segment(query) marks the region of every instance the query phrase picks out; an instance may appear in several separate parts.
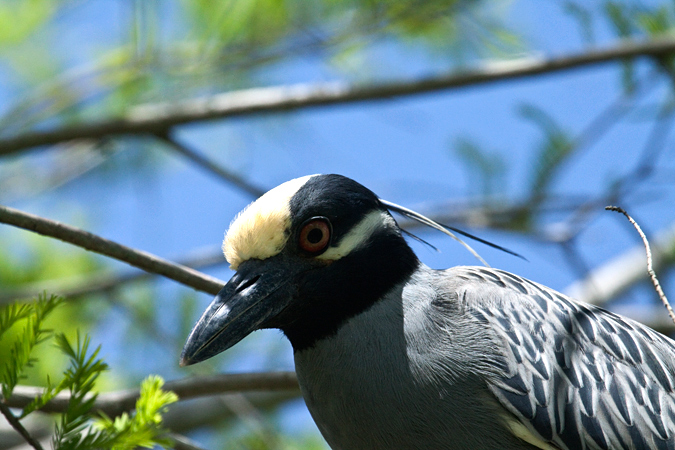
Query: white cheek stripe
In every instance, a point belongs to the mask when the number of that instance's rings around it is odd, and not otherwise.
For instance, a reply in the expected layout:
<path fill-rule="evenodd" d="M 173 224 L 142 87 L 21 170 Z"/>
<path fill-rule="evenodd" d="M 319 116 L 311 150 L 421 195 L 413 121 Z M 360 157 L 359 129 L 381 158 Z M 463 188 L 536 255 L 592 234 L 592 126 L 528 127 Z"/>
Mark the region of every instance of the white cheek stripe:
<path fill-rule="evenodd" d="M 395 223 L 392 217 L 388 214 L 382 211 L 374 211 L 369 213 L 346 235 L 341 240 L 337 247 L 330 247 L 327 251 L 316 257 L 317 259 L 330 260 L 337 260 L 347 255 L 368 241 L 370 237 L 377 229 L 395 227 Z"/>

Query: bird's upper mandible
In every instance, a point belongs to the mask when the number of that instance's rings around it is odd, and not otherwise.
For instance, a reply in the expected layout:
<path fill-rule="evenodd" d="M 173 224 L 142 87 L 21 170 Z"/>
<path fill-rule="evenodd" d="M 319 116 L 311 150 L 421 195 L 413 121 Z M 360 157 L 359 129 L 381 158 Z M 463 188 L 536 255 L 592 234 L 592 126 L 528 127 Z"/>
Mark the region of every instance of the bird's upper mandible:
<path fill-rule="evenodd" d="M 279 327 L 292 343 L 302 393 L 317 425 L 333 449 L 524 449 L 675 449 L 675 345 L 673 341 L 633 321 L 596 307 L 581 304 L 555 291 L 503 271 L 479 267 L 459 267 L 442 271 L 432 270 L 420 262 L 406 242 L 389 209 L 404 213 L 438 229 L 445 227 L 418 214 L 379 199 L 374 193 L 351 179 L 337 175 L 313 175 L 285 182 L 250 205 L 233 221 L 222 245 L 229 264 L 237 271 L 202 316 L 187 340 L 181 359 L 182 365 L 197 363 L 231 347 L 254 330 Z"/>

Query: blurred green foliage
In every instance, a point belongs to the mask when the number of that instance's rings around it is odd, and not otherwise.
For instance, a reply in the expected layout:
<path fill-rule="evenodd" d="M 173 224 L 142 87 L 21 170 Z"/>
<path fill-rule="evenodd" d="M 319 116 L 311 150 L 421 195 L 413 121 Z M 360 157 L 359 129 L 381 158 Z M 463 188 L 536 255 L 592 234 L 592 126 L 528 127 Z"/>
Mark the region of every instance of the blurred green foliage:
<path fill-rule="evenodd" d="M 172 392 L 162 391 L 163 381 L 159 376 L 150 376 L 141 383 L 140 396 L 136 403 L 135 409 L 132 415 L 125 413 L 113 419 L 105 416 L 95 422 L 94 426 L 102 435 L 106 436 L 107 442 L 97 445 L 114 450 L 133 450 L 139 447 L 150 448 L 157 446 L 167 448 L 172 446 L 172 440 L 162 436 L 167 433 L 162 427 L 162 413 L 166 410 L 166 406 L 177 401 L 178 397 Z"/>
<path fill-rule="evenodd" d="M 519 36 L 502 25 L 503 8 L 485 0 L 369 1 L 232 0 L 217 2 L 202 0 L 185 0 L 162 4 L 152 1 L 127 2 L 122 10 L 128 19 L 124 39 L 119 45 L 99 49 L 93 61 L 65 70 L 72 63 L 64 52 L 51 48 L 50 35 L 58 32 L 52 20 L 72 5 L 69 1 L 34 0 L 32 8 L 15 1 L 5 8 L 7 17 L 19 10 L 36 17 L 26 22 L 7 19 L 0 27 L 6 36 L 14 36 L 11 47 L 3 52 L 4 61 L 16 74 L 16 87 L 30 92 L 11 107 L 0 120 L 0 134 L 10 131 L 21 131 L 42 121 L 58 119 L 63 124 L 98 117 L 118 116 L 134 105 L 145 102 L 173 100 L 270 82 L 269 67 L 295 58 L 318 57 L 336 69 L 356 54 L 367 54 L 370 48 L 393 39 L 432 50 L 435 58 L 442 58 L 450 65 L 482 56 L 507 55 L 523 49 Z M 45 56 L 37 61 L 27 61 L 24 56 L 40 54 L 40 47 Z M 162 20 L 169 13 L 173 21 Z M 352 75 L 368 73 L 360 69 Z"/>
<path fill-rule="evenodd" d="M 50 0 L 9 0 L 0 3 L 0 50 L 21 42 L 26 39 L 52 18 L 59 4 L 64 2 Z"/>
<path fill-rule="evenodd" d="M 0 247 L 5 249 L 0 258 L 0 285 L 3 291 L 24 286 L 35 286 L 42 283 L 75 278 L 85 280 L 88 274 L 93 273 L 101 266 L 91 254 L 41 237 L 24 234 L 25 238 L 11 243 L 0 237 Z M 106 308 L 100 304 L 63 302 L 62 306 L 51 311 L 45 319 L 45 328 L 58 330 L 71 338 L 75 336 L 78 329 L 90 330 Z M 33 354 L 40 363 L 24 374 L 27 383 L 41 385 L 49 371 L 61 369 L 68 361 L 61 352 L 55 352 L 48 346 L 39 346 L 33 350 Z M 7 339 L 17 339 L 22 333 L 18 327 L 6 327 Z M 11 346 L 0 345 L 0 361 L 10 360 Z M 21 246 L 21 251 L 7 251 Z"/>
<path fill-rule="evenodd" d="M 182 100 L 241 88 L 278 83 L 274 69 L 306 57 L 320 61 L 328 77 L 336 74 L 356 82 L 384 80 L 392 75 L 385 56 L 375 62 L 370 56 L 374 49 L 396 42 L 430 56 L 438 70 L 455 70 L 485 59 L 520 57 L 528 47 L 525 36 L 505 25 L 510 1 L 480 0 L 328 0 L 311 2 L 296 0 L 199 0 L 114 2 L 123 21 L 108 44 L 73 56 L 55 37 L 68 32 L 58 24 L 59 17 L 87 2 L 60 0 L 0 0 L 0 61 L 19 94 L 0 111 L 0 136 L 9 136 L 31 130 L 119 117 L 141 103 Z M 59 331 L 59 351 L 36 343 L 47 335 L 28 341 L 34 359 L 25 358 L 27 347 L 0 346 L 0 361 L 34 362 L 32 370 L 22 370 L 23 382 L 48 384 L 47 393 L 57 389 L 45 381 L 54 370 L 93 370 L 101 383 L 98 360 L 87 352 L 88 340 L 76 342 L 78 328 L 88 332 L 107 315 L 115 317 L 104 324 L 119 331 L 121 344 L 135 350 L 135 354 L 157 354 L 157 366 L 169 372 L 198 307 L 193 292 L 183 291 L 168 299 L 156 284 L 138 284 L 58 306 L 37 326 Z M 23 238 L 0 242 L 0 288 L 12 289 L 49 280 L 79 277 L 86 282 L 87 277 L 106 268 L 91 254 L 40 238 Z M 563 1 L 563 10 L 578 21 L 583 41 L 593 46 L 601 28 L 609 27 L 616 37 L 646 39 L 672 33 L 675 25 L 675 1 L 654 5 L 639 1 Z M 573 137 L 557 119 L 535 105 L 526 105 L 520 113 L 541 132 L 529 169 L 524 197 L 529 204 L 504 225 L 511 230 L 530 231 L 537 218 L 536 206 L 553 190 L 557 174 L 576 150 Z M 133 177 L 156 166 L 149 140 L 134 137 L 121 143 L 97 142 L 77 154 L 64 147 L 43 167 L 70 167 L 90 154 L 100 159 L 90 170 Z M 510 173 L 510 164 L 473 138 L 455 140 L 452 153 L 476 182 L 467 187 L 471 195 L 479 195 L 486 203 L 497 200 Z M 158 380 L 150 380 L 144 422 L 158 425 L 156 413 L 169 398 L 161 397 Z M 270 448 L 269 442 L 249 430 L 227 441 L 236 447 L 259 449 Z M 37 184 L 60 186 L 64 179 L 34 176 L 28 184 L 13 191 L 14 198 L 31 198 Z M 136 416 L 100 421 L 100 429 L 124 434 L 138 425 Z M 283 448 L 323 448 L 322 440 L 282 438 Z M 623 83 L 626 92 L 635 89 L 635 64 L 624 62 Z M 3 339 L 13 343 L 28 336 L 20 327 L 7 327 Z M 25 321 L 27 312 L 19 305 L 0 320 L 0 327 L 17 317 Z M 9 169 L 0 173 L 0 202 L 5 201 L 9 191 Z M 164 324 L 161 308 L 176 307 L 179 323 Z M 195 369 L 198 373 L 214 373 L 222 362 L 209 361 Z M 144 376 L 130 366 L 116 375 L 129 381 Z M 672 59 L 662 58 L 655 66 L 672 77 Z M 40 174 L 27 162 L 11 172 Z M 62 436 L 80 428 L 77 422 L 65 421 Z M 9 377 L 7 387 L 17 382 Z M 127 152 L 115 151 L 125 145 Z"/>
<path fill-rule="evenodd" d="M 62 299 L 53 295 L 49 297 L 45 294 L 32 303 L 13 303 L 0 308 L 0 344 L 11 349 L 10 354 L 2 359 L 3 365 L 0 371 L 1 403 L 10 398 L 19 381 L 23 379 L 25 370 L 40 361 L 31 354 L 37 345 L 54 338 L 55 346 L 69 359 L 69 366 L 58 383 L 53 384 L 50 376 L 46 376 L 46 387 L 43 393 L 22 409 L 19 417 L 23 418 L 40 409 L 62 391 L 67 391 L 71 394 L 66 410 L 59 415 L 52 446 L 56 450 L 94 450 L 98 449 L 129 450 L 139 447 L 151 448 L 157 446 L 167 448 L 173 443 L 165 437 L 167 432 L 162 428 L 162 414 L 168 404 L 177 401 L 177 395 L 162 390 L 163 380 L 158 377 L 148 377 L 141 386 L 141 393 L 132 416 L 125 413 L 113 420 L 106 416 L 99 417 L 92 411 L 96 400 L 95 384 L 101 373 L 109 368 L 98 356 L 100 348 L 89 352 L 90 341 L 88 337 L 81 339 L 79 332 L 74 346 L 63 333 L 54 334 L 54 330 L 45 327 L 46 319 L 62 303 Z M 12 336 L 6 332 L 14 328 L 20 328 L 18 335 Z M 10 410 L 5 409 L 3 415 L 13 414 Z"/>

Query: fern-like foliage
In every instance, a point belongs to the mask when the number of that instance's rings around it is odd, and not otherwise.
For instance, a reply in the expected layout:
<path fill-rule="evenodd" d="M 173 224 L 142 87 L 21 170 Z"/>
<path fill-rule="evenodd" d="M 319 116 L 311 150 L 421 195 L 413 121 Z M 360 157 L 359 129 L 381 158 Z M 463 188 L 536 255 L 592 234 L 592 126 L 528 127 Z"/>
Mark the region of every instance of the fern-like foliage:
<path fill-rule="evenodd" d="M 12 303 L 0 309 L 0 340 L 4 333 L 11 328 L 14 324 L 23 319 L 27 318 L 31 311 L 31 304 L 16 303 Z"/>
<path fill-rule="evenodd" d="M 44 320 L 62 301 L 58 296 L 47 297 L 46 293 L 33 303 L 21 304 L 12 304 L 0 309 L 0 341 L 6 331 L 24 321 L 25 327 L 11 344 L 11 354 L 9 360 L 5 361 L 0 373 L 2 401 L 9 398 L 22 376 L 24 369 L 36 361 L 29 356 L 35 345 L 53 337 L 57 348 L 68 357 L 70 362 L 59 383 L 53 384 L 49 378 L 44 392 L 25 407 L 21 413 L 21 418 L 41 408 L 60 392 L 69 390 L 70 396 L 66 410 L 58 418 L 53 441 L 53 450 L 131 450 L 138 447 L 151 448 L 157 446 L 165 448 L 171 446 L 167 431 L 162 428 L 162 414 L 168 404 L 177 401 L 176 394 L 162 390 L 163 380 L 156 376 L 150 376 L 143 382 L 135 413 L 122 415 L 112 419 L 94 410 L 97 395 L 94 389 L 97 378 L 109 367 L 98 356 L 100 347 L 90 352 L 90 340 L 88 336 L 82 337 L 78 334 L 74 346 L 64 334 L 55 334 L 50 330 L 44 328 Z"/>
<path fill-rule="evenodd" d="M 176 393 L 163 391 L 162 387 L 164 382 L 160 376 L 150 376 L 142 383 L 140 396 L 136 404 L 135 414 L 131 415 L 124 413 L 113 420 L 105 415 L 95 423 L 95 428 L 105 432 L 114 440 L 109 447 L 113 450 L 132 450 L 138 447 L 151 448 L 156 445 L 167 447 L 171 445 L 171 441 L 162 437 L 167 433 L 162 427 L 162 414 L 168 405 L 178 400 Z"/>
<path fill-rule="evenodd" d="M 63 333 L 56 336 L 56 342 L 59 349 L 70 358 L 70 367 L 64 372 L 64 379 L 60 385 L 67 387 L 70 391 L 70 398 L 67 409 L 61 416 L 60 422 L 56 428 L 56 434 L 54 438 L 54 448 L 61 450 L 82 450 L 91 448 L 97 437 L 95 433 L 89 433 L 87 429 L 89 424 L 91 411 L 96 399 L 96 394 L 92 392 L 96 381 L 100 374 L 107 369 L 107 365 L 97 358 L 100 347 L 88 355 L 90 341 L 87 336 L 82 340 L 78 332 L 76 348 L 72 346 Z"/>
<path fill-rule="evenodd" d="M 9 345 L 11 349 L 10 357 L 4 363 L 0 372 L 0 381 L 3 398 L 9 398 L 22 376 L 25 369 L 36 362 L 29 356 L 35 346 L 52 336 L 52 330 L 43 328 L 45 318 L 63 301 L 60 297 L 53 295 L 48 298 L 44 293 L 36 302 L 25 304 L 11 304 L 0 309 L 0 340 L 11 327 L 25 321 L 24 328 Z"/>

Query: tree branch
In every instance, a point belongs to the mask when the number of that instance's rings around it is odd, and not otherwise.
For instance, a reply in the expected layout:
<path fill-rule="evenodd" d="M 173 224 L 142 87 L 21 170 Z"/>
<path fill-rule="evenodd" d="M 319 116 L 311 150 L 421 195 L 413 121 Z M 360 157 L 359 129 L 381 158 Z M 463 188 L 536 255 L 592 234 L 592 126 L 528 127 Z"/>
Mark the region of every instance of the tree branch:
<path fill-rule="evenodd" d="M 29 432 L 27 431 L 16 417 L 11 411 L 9 406 L 2 401 L 0 401 L 0 411 L 13 428 L 21 435 L 28 444 L 36 450 L 43 450 L 43 449 L 39 442 L 31 436 Z"/>
<path fill-rule="evenodd" d="M 299 391 L 288 390 L 286 391 L 255 391 L 243 393 L 230 393 L 199 398 L 171 404 L 163 417 L 164 426 L 173 433 L 184 433 L 197 428 L 203 428 L 207 426 L 223 426 L 223 422 L 235 418 L 235 414 L 228 408 L 227 404 L 231 396 L 243 397 L 258 410 L 268 412 L 274 410 L 283 404 L 299 397 Z M 22 420 L 22 424 L 31 423 L 26 428 L 32 436 L 39 437 L 39 441 L 44 448 L 49 447 L 53 430 L 50 422 L 48 426 L 43 419 L 40 426 L 35 424 L 41 416 L 30 415 Z M 23 440 L 15 439 L 16 433 L 9 434 L 0 429 L 0 449 L 10 450 L 34 450 L 27 445 L 19 445 Z M 172 433 L 171 438 L 177 437 Z"/>
<path fill-rule="evenodd" d="M 236 417 L 235 413 L 227 406 L 227 397 L 234 395 L 243 395 L 256 409 L 268 412 L 291 400 L 298 399 L 300 395 L 299 391 L 250 392 L 239 394 L 225 394 L 200 398 L 188 401 L 175 403 L 169 406 L 164 422 L 166 427 L 174 432 L 184 432 L 196 428 L 200 428 L 210 425 L 222 424 L 224 420 L 228 420 Z"/>
<path fill-rule="evenodd" d="M 58 222 L 46 219 L 8 207 L 0 205 L 0 222 L 5 223 L 64 241 L 97 253 L 122 261 L 149 272 L 159 274 L 200 291 L 215 295 L 224 285 L 222 281 L 190 268 L 176 264 L 146 252 L 133 249 L 90 233 Z"/>
<path fill-rule="evenodd" d="M 174 126 L 191 122 L 238 116 L 285 111 L 303 108 L 392 98 L 466 87 L 550 73 L 636 57 L 661 57 L 675 52 L 675 39 L 668 37 L 644 42 L 622 41 L 611 47 L 548 59 L 530 58 L 486 64 L 482 67 L 421 79 L 365 85 L 354 85 L 344 82 L 321 83 L 248 89 L 172 104 L 142 105 L 134 108 L 123 118 L 89 123 L 48 131 L 36 131 L 0 140 L 0 155 L 8 155 L 29 148 L 50 145 L 75 139 L 130 134 L 165 134 Z"/>
<path fill-rule="evenodd" d="M 299 388 L 297 378 L 294 372 L 264 372 L 259 373 L 221 374 L 210 376 L 199 376 L 166 382 L 163 389 L 175 392 L 179 397 L 181 401 L 193 398 L 226 393 L 250 391 L 289 391 L 299 393 Z M 112 417 L 134 409 L 139 393 L 139 389 L 131 389 L 99 394 L 92 409 L 101 411 Z M 29 386 L 17 386 L 14 390 L 12 397 L 5 401 L 9 407 L 22 408 L 43 392 L 44 388 Z M 62 392 L 44 406 L 40 411 L 47 412 L 62 412 L 66 410 L 70 397 L 68 393 Z"/>
<path fill-rule="evenodd" d="M 254 185 L 235 174 L 223 168 L 211 160 L 180 142 L 169 133 L 162 133 L 156 135 L 172 149 L 207 171 L 228 182 L 233 184 L 256 198 L 264 194 L 267 190 Z"/>

